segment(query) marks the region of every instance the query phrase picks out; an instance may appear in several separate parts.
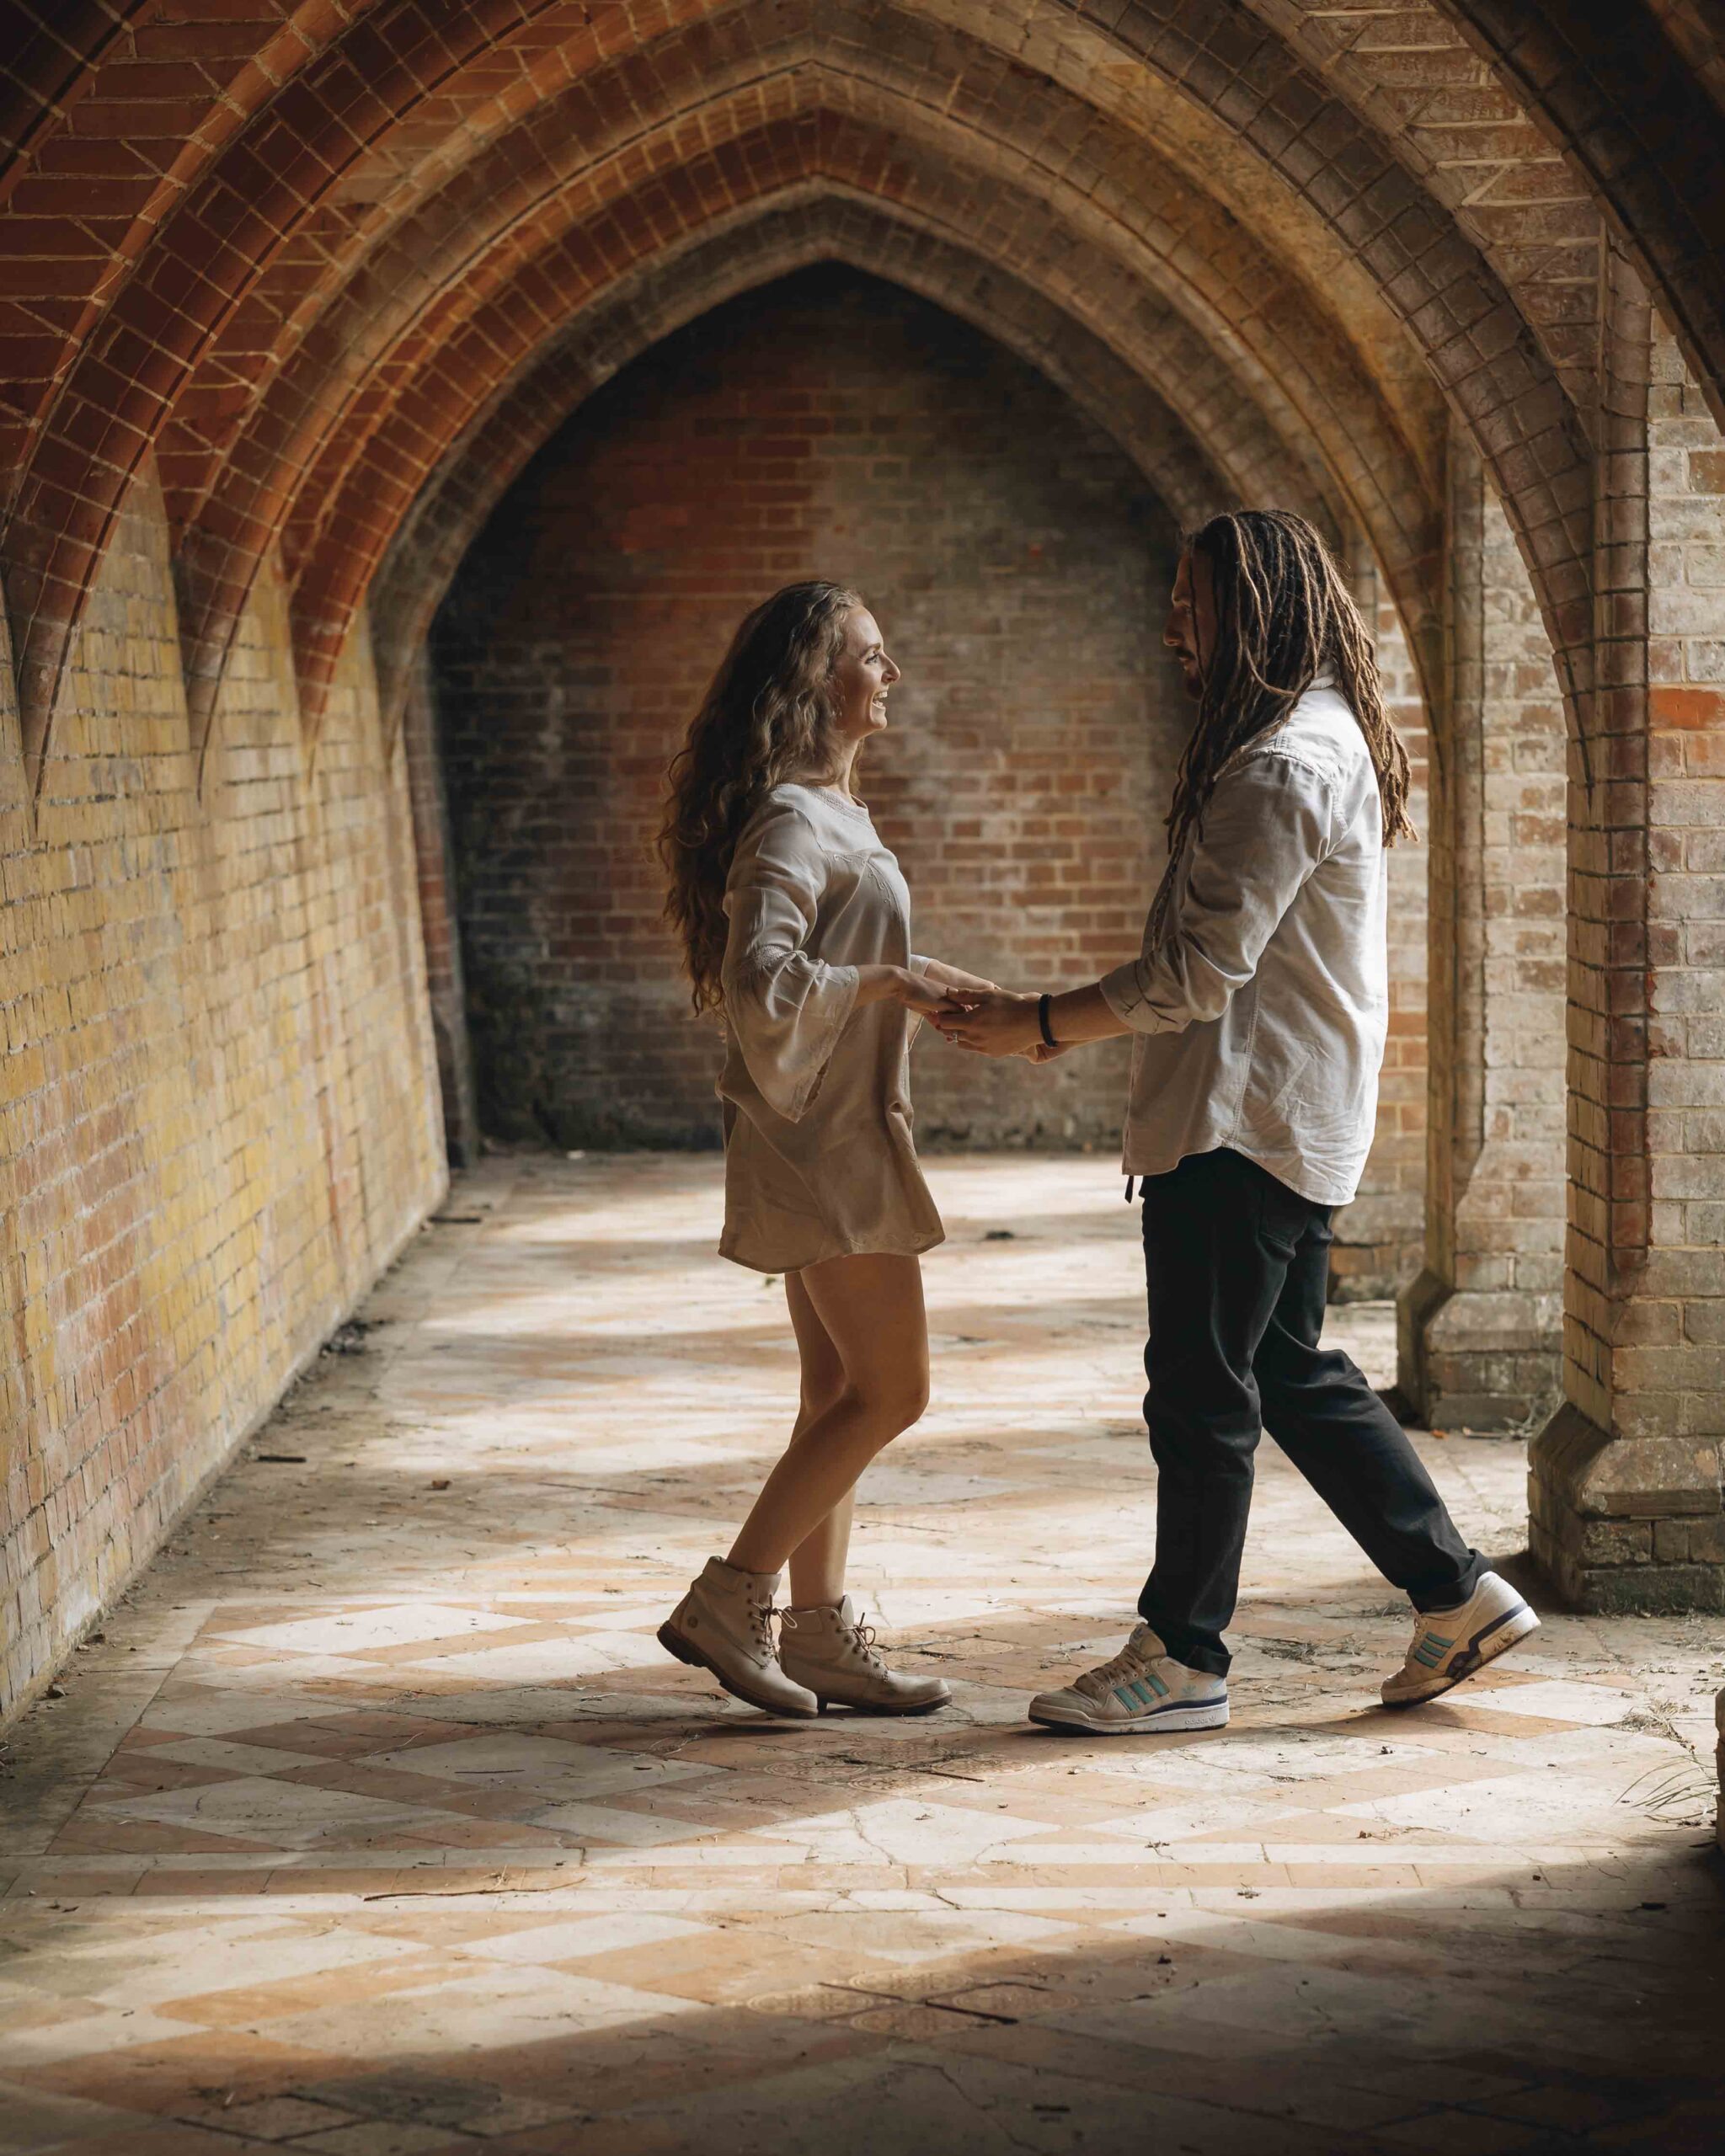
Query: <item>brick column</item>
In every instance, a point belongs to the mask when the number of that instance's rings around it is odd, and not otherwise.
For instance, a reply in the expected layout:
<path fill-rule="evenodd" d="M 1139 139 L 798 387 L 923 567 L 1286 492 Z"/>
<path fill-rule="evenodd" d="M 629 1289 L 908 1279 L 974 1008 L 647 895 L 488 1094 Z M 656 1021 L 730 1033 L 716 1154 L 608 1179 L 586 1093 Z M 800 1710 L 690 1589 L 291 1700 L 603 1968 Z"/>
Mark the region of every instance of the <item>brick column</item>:
<path fill-rule="evenodd" d="M 1335 1302 L 1393 1299 L 1418 1269 L 1423 1242 L 1426 1157 L 1426 1011 L 1428 862 L 1424 846 L 1403 843 L 1389 853 L 1389 1027 L 1371 1150 L 1355 1200 L 1336 1214 L 1329 1294 Z M 1427 826 L 1429 742 L 1426 701 L 1399 614 L 1363 534 L 1354 535 L 1348 573 L 1354 596 L 1373 633 L 1386 709 L 1407 746 L 1411 768 L 1410 816 L 1423 836 Z"/>
<path fill-rule="evenodd" d="M 1531 1449 L 1533 1551 L 1570 1599 L 1592 1609 L 1725 1608 L 1725 1514 L 1721 1512 L 1721 1441 L 1725 1433 L 1725 444 L 1626 263 L 1613 258 L 1597 437 L 1594 683 L 1570 766 L 1569 1177 L 1563 1403 Z"/>
<path fill-rule="evenodd" d="M 1564 718 L 1547 639 L 1527 572 L 1475 451 L 1460 426 L 1452 424 L 1448 478 L 1445 613 L 1446 723 L 1434 769 L 1430 833 L 1429 1059 L 1425 1267 L 1398 1299 L 1398 1382 L 1410 1406 L 1430 1427 L 1489 1432 L 1539 1426 L 1558 1392 L 1564 1207 Z"/>
<path fill-rule="evenodd" d="M 412 669 L 403 710 L 403 750 L 407 757 L 429 1001 L 441 1090 L 446 1141 L 451 1161 L 457 1167 L 470 1166 L 479 1155 L 480 1136 L 452 877 L 451 837 L 429 659 L 422 648 Z"/>

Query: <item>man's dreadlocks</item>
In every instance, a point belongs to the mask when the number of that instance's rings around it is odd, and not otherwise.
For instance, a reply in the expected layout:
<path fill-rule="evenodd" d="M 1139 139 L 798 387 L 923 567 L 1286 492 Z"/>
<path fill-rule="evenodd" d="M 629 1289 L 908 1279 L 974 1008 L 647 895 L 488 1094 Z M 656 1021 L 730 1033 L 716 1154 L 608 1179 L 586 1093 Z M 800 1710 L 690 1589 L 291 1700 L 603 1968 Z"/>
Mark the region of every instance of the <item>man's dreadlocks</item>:
<path fill-rule="evenodd" d="M 1187 550 L 1208 565 L 1212 579 L 1216 626 L 1215 644 L 1205 662 L 1198 718 L 1180 760 L 1168 819 L 1169 859 L 1152 910 L 1152 943 L 1163 931 L 1183 847 L 1201 831 L 1203 814 L 1219 777 L 1240 751 L 1280 726 L 1320 671 L 1332 673 L 1337 691 L 1348 702 L 1368 744 L 1380 789 L 1385 845 L 1418 836 L 1405 809 L 1411 781 L 1406 750 L 1385 712 L 1371 640 L 1336 563 L 1316 529 L 1302 517 L 1281 510 L 1247 510 L 1215 515 L 1188 540 Z"/>

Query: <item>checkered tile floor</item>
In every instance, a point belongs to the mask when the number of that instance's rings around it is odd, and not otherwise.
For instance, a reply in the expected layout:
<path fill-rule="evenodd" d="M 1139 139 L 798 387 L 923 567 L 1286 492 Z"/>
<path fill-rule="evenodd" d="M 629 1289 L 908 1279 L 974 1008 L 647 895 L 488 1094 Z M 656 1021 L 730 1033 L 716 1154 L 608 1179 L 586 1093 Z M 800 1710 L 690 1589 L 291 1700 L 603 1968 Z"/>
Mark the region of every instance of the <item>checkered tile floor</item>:
<path fill-rule="evenodd" d="M 1406 1645 L 1406 1615 L 1271 1447 L 1263 1452 L 1227 1731 L 1098 1744 L 1029 1729 L 1025 1694 L 1119 1645 L 1148 1551 L 1153 1491 L 1135 1397 L 1140 1307 L 1131 1217 L 1103 1163 L 968 1160 L 934 1166 L 952 1240 L 927 1262 L 937 1366 L 932 1414 L 864 1483 L 855 1578 L 904 1656 L 952 1679 L 955 1707 L 931 1721 L 770 1725 L 662 1655 L 652 1633 L 682 1582 L 729 1534 L 785 1428 L 795 1374 L 779 1289 L 715 1260 L 716 1162 L 497 1160 L 467 1180 L 364 1313 L 368 1327 L 299 1388 L 46 1702 L 15 1728 L 0 1801 L 0 2155 L 171 2156 L 264 2148 L 398 2156 L 456 2152 L 993 2152 L 1701 2151 L 1725 2143 L 1725 1960 L 1704 1772 L 1725 1647 L 1717 1621 L 1551 1620 L 1528 1650 L 1443 1703 L 1397 1717 L 1375 1705 L 1375 1683 Z M 1472 1539 L 1506 1556 L 1519 1544 L 1522 1462 L 1511 1444 L 1429 1440 L 1427 1454 Z M 1336 1333 L 1386 1377 L 1388 1313 L 1337 1312 Z"/>

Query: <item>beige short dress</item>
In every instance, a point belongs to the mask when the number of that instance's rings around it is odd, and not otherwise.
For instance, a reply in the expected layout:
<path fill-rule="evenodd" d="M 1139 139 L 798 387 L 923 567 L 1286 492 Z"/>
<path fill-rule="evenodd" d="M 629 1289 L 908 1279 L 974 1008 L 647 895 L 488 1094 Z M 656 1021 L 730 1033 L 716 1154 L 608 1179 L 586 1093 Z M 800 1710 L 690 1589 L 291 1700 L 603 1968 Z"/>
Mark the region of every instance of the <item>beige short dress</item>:
<path fill-rule="evenodd" d="M 856 1008 L 859 965 L 927 966 L 910 952 L 909 894 L 894 855 L 880 843 L 866 808 L 830 788 L 787 783 L 768 794 L 740 838 L 726 889 L 729 937 L 722 970 L 727 1055 L 720 1083 L 726 1151 L 726 1214 L 720 1253 L 750 1268 L 785 1273 L 841 1254 L 920 1252 L 943 1241 L 944 1230 L 915 1157 L 909 1095 L 909 1048 L 917 1019 L 895 1000 Z"/>

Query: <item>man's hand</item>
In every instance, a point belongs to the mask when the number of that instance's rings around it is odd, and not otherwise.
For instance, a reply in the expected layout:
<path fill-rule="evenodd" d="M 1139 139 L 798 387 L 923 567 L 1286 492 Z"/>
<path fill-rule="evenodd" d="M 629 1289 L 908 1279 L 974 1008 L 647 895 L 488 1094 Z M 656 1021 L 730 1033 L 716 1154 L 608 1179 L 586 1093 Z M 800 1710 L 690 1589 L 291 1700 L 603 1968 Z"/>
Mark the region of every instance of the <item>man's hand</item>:
<path fill-rule="evenodd" d="M 974 1052 L 994 1057 L 1023 1056 L 1044 1047 L 1038 1022 L 1038 997 L 998 990 L 985 994 L 956 990 L 949 992 L 935 1015 L 934 1023 L 948 1039 Z"/>

